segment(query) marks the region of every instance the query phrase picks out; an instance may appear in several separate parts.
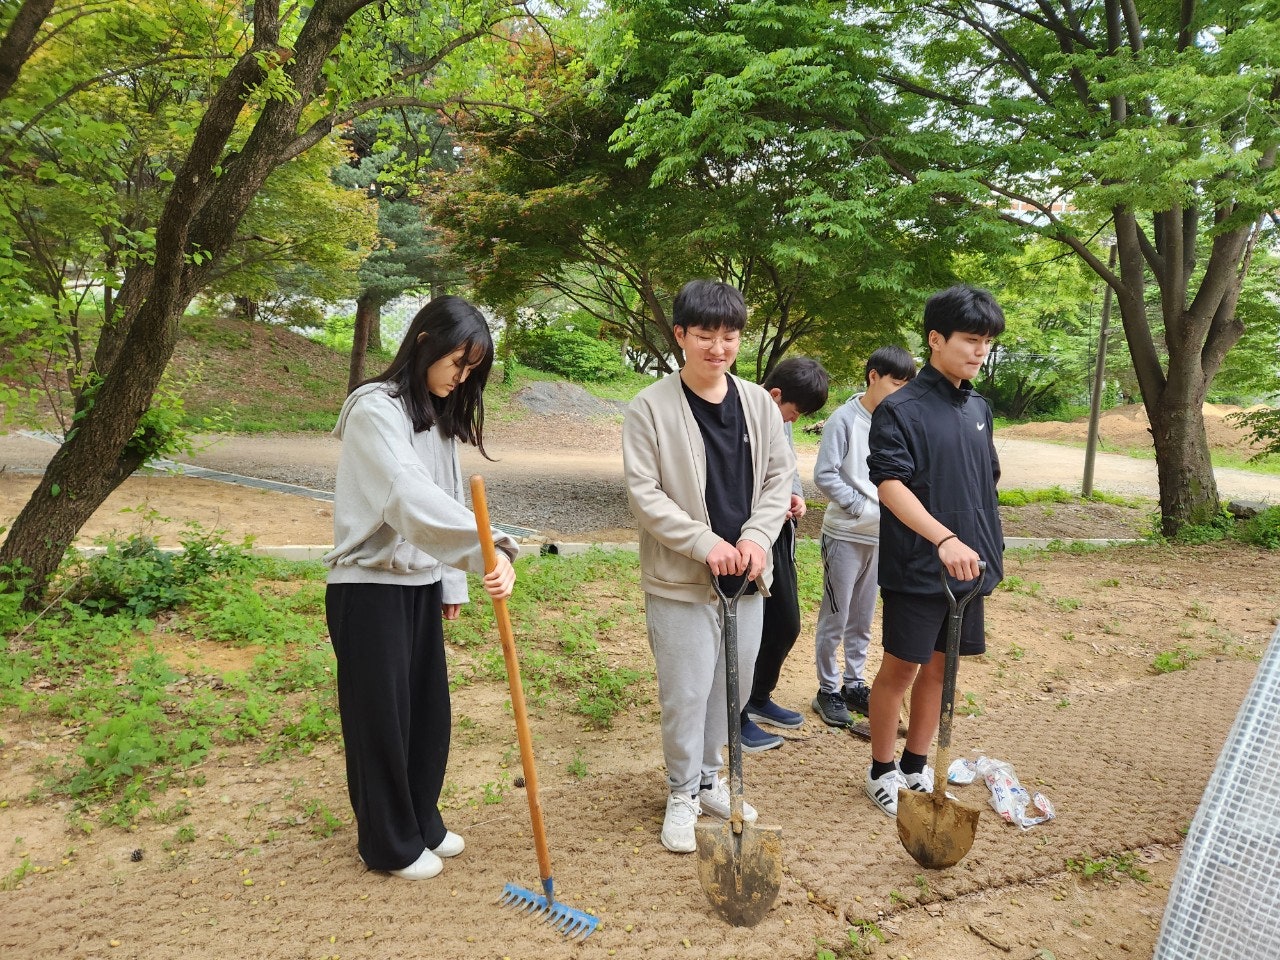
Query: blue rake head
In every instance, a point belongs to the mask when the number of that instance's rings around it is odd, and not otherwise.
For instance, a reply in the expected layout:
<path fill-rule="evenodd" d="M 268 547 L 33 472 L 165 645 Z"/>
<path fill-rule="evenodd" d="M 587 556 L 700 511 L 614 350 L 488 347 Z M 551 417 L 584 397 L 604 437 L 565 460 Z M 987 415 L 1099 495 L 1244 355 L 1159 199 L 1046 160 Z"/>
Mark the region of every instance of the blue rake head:
<path fill-rule="evenodd" d="M 499 901 L 503 906 L 511 906 L 533 915 L 539 915 L 554 926 L 557 931 L 569 937 L 579 937 L 584 941 L 598 926 L 598 918 L 583 911 L 572 908 L 544 895 L 535 893 L 511 883 L 506 883 Z"/>

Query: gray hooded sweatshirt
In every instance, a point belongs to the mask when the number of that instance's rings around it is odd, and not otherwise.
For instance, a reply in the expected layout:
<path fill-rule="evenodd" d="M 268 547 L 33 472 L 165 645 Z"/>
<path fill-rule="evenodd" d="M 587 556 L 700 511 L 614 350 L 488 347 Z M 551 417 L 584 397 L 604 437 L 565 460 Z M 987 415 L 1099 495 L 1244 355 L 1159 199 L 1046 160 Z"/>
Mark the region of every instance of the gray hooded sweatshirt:
<path fill-rule="evenodd" d="M 830 500 L 823 517 L 822 534 L 843 541 L 878 544 L 880 512 L 877 487 L 869 480 L 867 461 L 871 415 L 862 404 L 861 392 L 837 408 L 824 424 L 814 471 L 814 483 Z"/>
<path fill-rule="evenodd" d="M 334 507 L 334 549 L 324 556 L 329 583 L 371 583 L 416 586 L 442 581 L 442 603 L 463 603 L 468 597 L 464 570 L 483 574 L 484 564 L 473 512 L 466 508 L 456 441 L 432 429 L 415 433 L 405 403 L 392 395 L 394 384 L 374 383 L 357 388 L 346 400 L 333 433 L 342 443 L 337 473 Z M 494 530 L 495 545 L 514 560 L 519 548 L 512 537 Z"/>

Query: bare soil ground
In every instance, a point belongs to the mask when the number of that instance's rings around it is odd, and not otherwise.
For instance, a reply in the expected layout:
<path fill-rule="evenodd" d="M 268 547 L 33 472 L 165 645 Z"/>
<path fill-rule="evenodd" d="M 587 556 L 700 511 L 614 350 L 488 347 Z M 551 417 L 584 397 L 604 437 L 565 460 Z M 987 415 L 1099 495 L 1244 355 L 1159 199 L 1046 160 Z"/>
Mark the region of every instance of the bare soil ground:
<path fill-rule="evenodd" d="M 811 609 L 775 698 L 807 715 L 783 748 L 746 758 L 746 788 L 764 823 L 782 825 L 785 869 L 779 901 L 758 928 L 731 929 L 712 914 L 698 883 L 695 857 L 668 854 L 658 842 L 665 798 L 655 695 L 649 678 L 644 707 L 600 732 L 553 708 L 536 710 L 533 727 L 558 898 L 601 918 L 601 928 L 582 945 L 571 945 L 548 925 L 494 904 L 505 882 L 539 886 L 524 793 L 511 783 L 519 769 L 504 685 L 477 681 L 454 693 L 455 734 L 445 804 L 446 820 L 469 844 L 435 881 L 413 884 L 364 870 L 356 855 L 340 745 L 322 744 L 310 755 L 263 764 L 253 748 L 226 750 L 202 763 L 203 785 L 160 798 L 159 811 L 188 803 L 186 816 L 144 818 L 134 829 L 86 828 L 66 803 L 42 792 L 44 771 L 75 731 L 12 713 L 0 715 L 0 880 L 27 859 L 36 868 L 1 889 L 0 957 L 385 958 L 618 957 L 811 958 L 822 944 L 844 956 L 860 956 L 847 931 L 860 928 L 867 955 L 918 960 L 1076 960 L 1150 956 L 1182 838 L 1280 609 L 1277 555 L 1237 545 L 1174 548 L 1141 544 L 1088 553 L 1018 551 L 1008 556 L 1006 586 L 988 604 L 988 653 L 962 665 L 953 745 L 957 754 L 1011 761 L 1024 784 L 1047 793 L 1058 809 L 1055 821 L 1022 831 L 985 810 L 972 852 L 949 871 L 923 871 L 902 849 L 892 822 L 875 810 L 860 789 L 870 750 L 865 740 L 823 726 L 807 706 L 814 693 Z M 595 498 L 612 490 L 608 451 L 616 423 L 529 427 L 495 421 L 489 445 L 500 464 L 467 463 L 489 475 L 493 516 L 571 538 L 629 539 L 629 521 L 603 522 Z M 330 515 L 324 502 L 183 478 L 134 478 L 95 519 L 96 531 L 159 529 L 150 512 L 276 543 L 328 543 Z M 1008 535 L 1129 537 L 1146 526 L 1146 508 L 1119 508 L 1117 517 L 1092 505 L 1078 512 L 1036 506 L 1005 517 Z M 602 626 L 597 640 L 616 665 L 652 670 L 643 631 Z M 167 651 L 193 675 L 235 670 L 242 652 L 193 644 Z M 0 471 L 0 525 L 16 514 L 34 477 Z M 271 437 L 241 453 L 239 473 L 288 460 L 290 445 Z M 639 603 L 638 584 L 619 582 L 589 597 L 608 624 L 611 605 Z M 568 507 L 527 506 L 545 499 L 549 461 L 572 483 L 549 491 Z M 1086 881 L 1069 863 L 1101 865 L 1122 854 L 1126 865 Z M 1187 669 L 1157 674 L 1152 660 L 1180 649 Z M 985 807 L 981 783 L 955 789 L 962 800 Z M 451 665 L 461 671 L 474 653 L 453 646 Z M 305 483 L 314 462 L 280 470 Z M 193 843 L 172 842 L 182 826 L 194 829 Z M 316 810 L 339 816 L 330 832 Z M 879 663 L 873 640 L 869 675 Z"/>

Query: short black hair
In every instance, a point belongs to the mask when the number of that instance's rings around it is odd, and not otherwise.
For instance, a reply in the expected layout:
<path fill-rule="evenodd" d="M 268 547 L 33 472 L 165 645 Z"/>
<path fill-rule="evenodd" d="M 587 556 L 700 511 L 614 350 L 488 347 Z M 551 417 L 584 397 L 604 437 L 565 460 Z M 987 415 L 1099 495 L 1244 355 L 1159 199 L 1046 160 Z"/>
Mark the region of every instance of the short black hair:
<path fill-rule="evenodd" d="M 871 354 L 866 363 L 864 374 L 865 381 L 869 384 L 869 375 L 874 370 L 879 376 L 908 381 L 913 379 L 917 372 L 917 366 L 911 354 L 901 346 L 889 345 L 877 349 Z"/>
<path fill-rule="evenodd" d="M 672 318 L 673 327 L 687 329 L 694 327 L 713 331 L 723 329 L 740 331 L 745 327 L 747 312 L 743 295 L 736 287 L 721 281 L 705 278 L 700 278 L 686 282 L 677 294 L 673 303 Z"/>
<path fill-rule="evenodd" d="M 805 357 L 796 357 L 781 360 L 768 375 L 762 385 L 766 390 L 779 389 L 781 403 L 792 403 L 801 414 L 810 414 L 822 408 L 828 400 L 829 374 L 818 361 Z"/>
<path fill-rule="evenodd" d="M 924 336 L 927 343 L 929 333 L 936 329 L 946 340 L 955 332 L 979 334 L 984 336 L 997 337 L 1005 330 L 1005 318 L 1002 310 L 992 294 L 987 290 L 959 284 L 938 292 L 929 297 L 924 308 Z"/>

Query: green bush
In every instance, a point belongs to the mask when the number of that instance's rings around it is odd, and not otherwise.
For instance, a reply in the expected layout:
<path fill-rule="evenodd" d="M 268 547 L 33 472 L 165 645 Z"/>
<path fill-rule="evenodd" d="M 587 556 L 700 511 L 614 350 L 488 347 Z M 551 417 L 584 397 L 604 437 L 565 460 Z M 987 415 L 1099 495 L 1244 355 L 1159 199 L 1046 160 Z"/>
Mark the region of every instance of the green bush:
<path fill-rule="evenodd" d="M 1237 536 L 1243 542 L 1271 550 L 1280 549 L 1280 505 L 1268 509 L 1239 525 Z"/>
<path fill-rule="evenodd" d="M 621 375 L 624 369 L 621 357 L 615 346 L 576 330 L 548 327 L 523 334 L 515 348 L 522 362 L 534 368 L 557 374 L 573 381 L 592 382 L 609 380 Z"/>
<path fill-rule="evenodd" d="M 248 553 L 249 540 L 238 546 L 226 543 L 217 532 L 209 533 L 190 523 L 185 535 L 179 539 L 183 548 L 180 552 L 163 550 L 149 536 L 135 535 L 123 541 L 111 539 L 100 542 L 103 553 L 74 564 L 62 577 L 69 582 L 66 600 L 87 609 L 109 614 L 118 610 L 127 610 L 135 616 L 147 617 L 159 611 L 173 609 L 189 600 L 192 588 L 213 576 L 245 569 L 254 563 Z"/>

